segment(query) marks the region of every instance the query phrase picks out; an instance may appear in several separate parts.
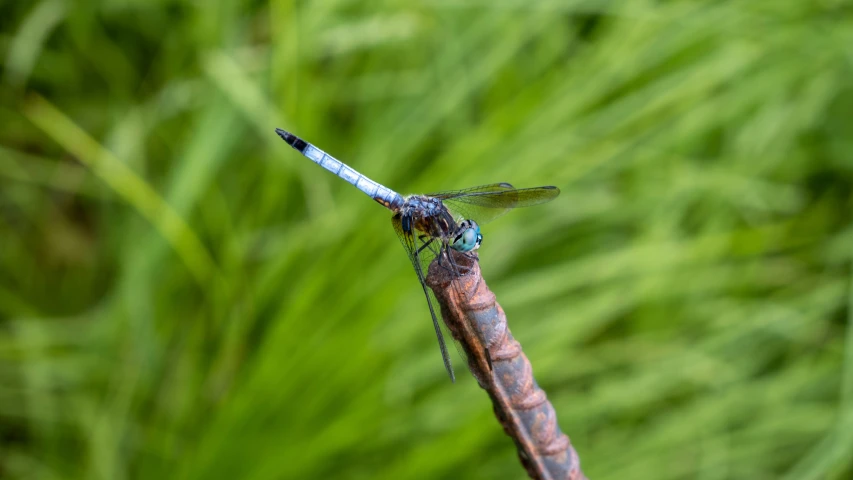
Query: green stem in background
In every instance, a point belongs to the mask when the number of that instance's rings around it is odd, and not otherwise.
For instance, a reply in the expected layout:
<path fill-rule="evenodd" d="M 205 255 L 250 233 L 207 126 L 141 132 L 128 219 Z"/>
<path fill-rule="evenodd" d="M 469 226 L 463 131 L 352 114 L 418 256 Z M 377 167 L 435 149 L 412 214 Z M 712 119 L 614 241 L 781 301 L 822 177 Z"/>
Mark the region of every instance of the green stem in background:
<path fill-rule="evenodd" d="M 224 281 L 214 260 L 193 230 L 179 214 L 142 178 L 89 135 L 72 120 L 47 100 L 38 95 L 32 95 L 25 106 L 24 113 L 30 120 L 92 171 L 97 176 L 153 225 L 176 252 L 199 283 L 203 286 L 209 285 L 212 279 L 219 283 Z"/>

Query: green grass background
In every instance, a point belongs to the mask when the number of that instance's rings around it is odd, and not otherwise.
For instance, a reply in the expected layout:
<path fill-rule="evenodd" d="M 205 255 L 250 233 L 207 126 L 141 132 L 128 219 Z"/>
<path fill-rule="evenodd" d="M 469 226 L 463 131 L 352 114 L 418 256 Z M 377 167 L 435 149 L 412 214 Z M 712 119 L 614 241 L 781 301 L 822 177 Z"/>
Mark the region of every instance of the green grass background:
<path fill-rule="evenodd" d="M 389 212 L 293 151 L 274 134 L 274 127 L 290 129 L 374 179 L 407 194 L 505 181 L 521 186 L 558 185 L 563 194 L 551 204 L 512 213 L 483 228 L 482 268 L 591 479 L 845 479 L 853 477 L 853 286 L 853 5 L 843 0 L 666 1 L 444 0 L 209 2 L 175 0 L 3 1 L 0 18 L 0 477 L 60 479 L 209 478 L 278 479 L 523 478 L 524 472 L 481 391 L 453 352 L 460 380 L 453 386 L 443 370 L 422 293 L 389 223 Z"/>

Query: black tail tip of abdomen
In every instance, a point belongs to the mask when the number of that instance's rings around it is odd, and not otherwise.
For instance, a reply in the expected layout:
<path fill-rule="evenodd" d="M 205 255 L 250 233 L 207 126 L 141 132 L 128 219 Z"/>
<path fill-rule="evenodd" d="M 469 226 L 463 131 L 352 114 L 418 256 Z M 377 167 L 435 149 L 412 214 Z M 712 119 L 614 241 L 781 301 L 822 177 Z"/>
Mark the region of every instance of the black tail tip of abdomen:
<path fill-rule="evenodd" d="M 298 137 L 280 128 L 276 128 L 275 131 L 283 140 L 294 148 L 301 152 L 304 150 L 307 145 L 307 143 Z"/>

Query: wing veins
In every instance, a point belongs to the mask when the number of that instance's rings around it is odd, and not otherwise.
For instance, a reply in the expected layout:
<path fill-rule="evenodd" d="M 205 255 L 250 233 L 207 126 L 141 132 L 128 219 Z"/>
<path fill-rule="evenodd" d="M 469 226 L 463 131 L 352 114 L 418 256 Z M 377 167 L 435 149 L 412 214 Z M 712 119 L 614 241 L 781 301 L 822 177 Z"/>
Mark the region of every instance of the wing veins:
<path fill-rule="evenodd" d="M 399 216 L 395 216 L 391 219 L 395 229 L 414 268 L 425 295 L 427 301 L 445 369 L 450 377 L 451 381 L 455 383 L 455 376 L 442 331 L 436 315 L 421 266 L 421 258 L 418 248 L 415 243 L 413 234 L 404 232 L 402 226 L 401 220 Z"/>

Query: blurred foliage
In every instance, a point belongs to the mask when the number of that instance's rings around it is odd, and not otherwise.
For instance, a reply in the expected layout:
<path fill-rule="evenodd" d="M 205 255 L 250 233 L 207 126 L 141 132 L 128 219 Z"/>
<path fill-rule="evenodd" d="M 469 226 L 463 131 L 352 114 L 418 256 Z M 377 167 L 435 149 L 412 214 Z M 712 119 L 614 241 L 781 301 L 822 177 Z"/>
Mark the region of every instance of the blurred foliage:
<path fill-rule="evenodd" d="M 489 400 L 455 358 L 460 381 L 450 384 L 442 367 L 422 293 L 390 226 L 388 212 L 290 149 L 272 131 L 278 126 L 295 132 L 376 180 L 404 193 L 452 189 L 504 180 L 519 186 L 558 185 L 563 192 L 556 202 L 509 215 L 483 228 L 482 269 L 592 479 L 852 478 L 853 470 L 853 353 L 851 259 L 853 252 L 853 7 L 849 1 L 558 1 L 488 0 L 239 2 L 42 0 L 2 2 L 0 19 L 0 476 L 10 478 L 389 478 L 522 478 L 515 450 L 493 417 Z"/>

